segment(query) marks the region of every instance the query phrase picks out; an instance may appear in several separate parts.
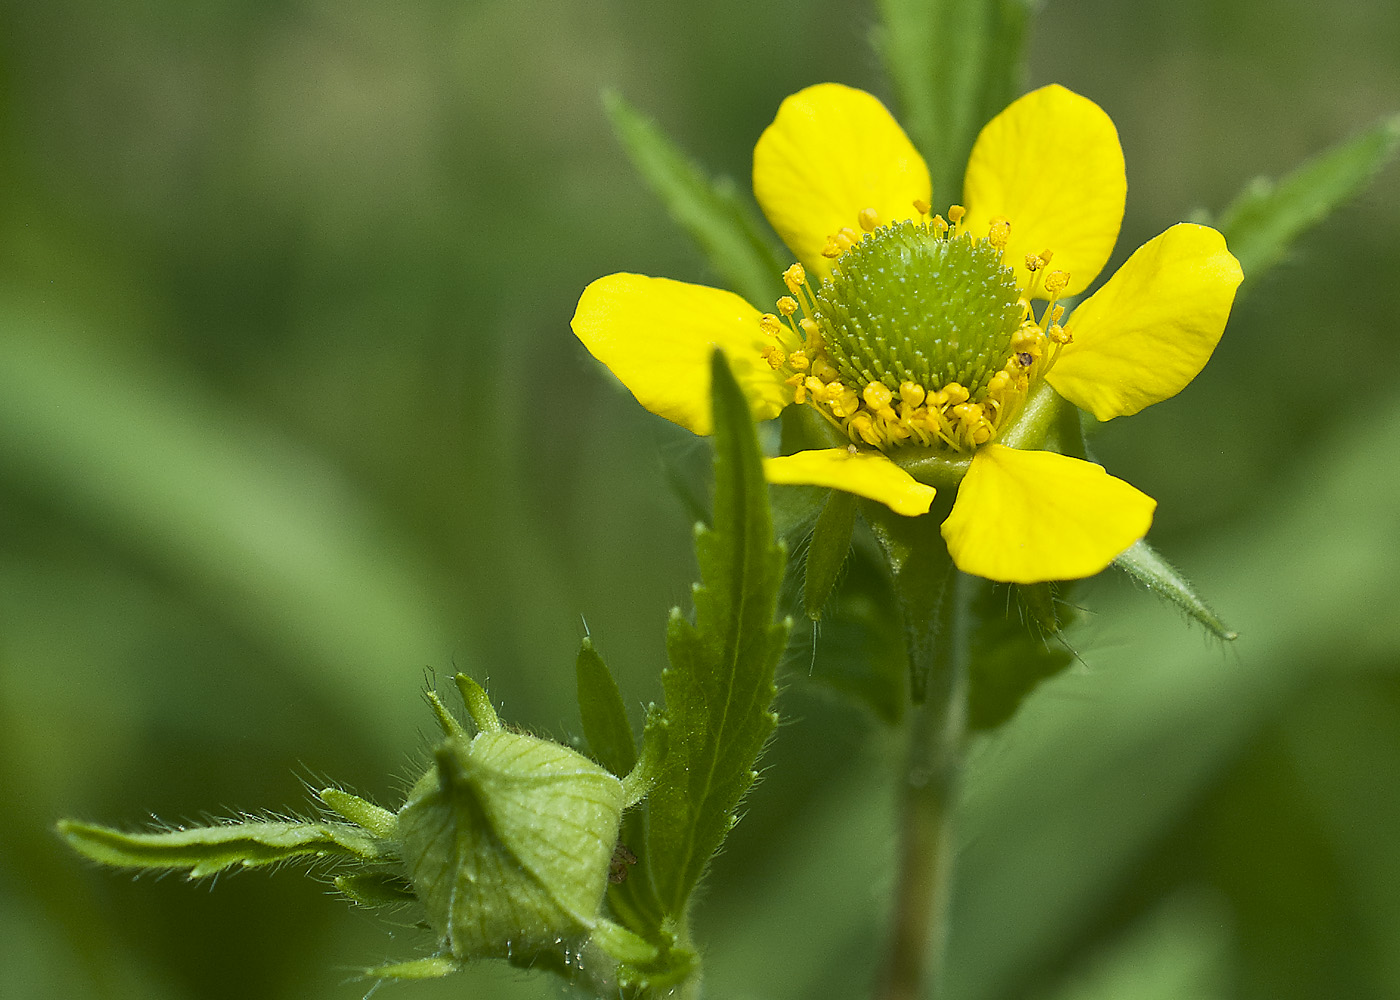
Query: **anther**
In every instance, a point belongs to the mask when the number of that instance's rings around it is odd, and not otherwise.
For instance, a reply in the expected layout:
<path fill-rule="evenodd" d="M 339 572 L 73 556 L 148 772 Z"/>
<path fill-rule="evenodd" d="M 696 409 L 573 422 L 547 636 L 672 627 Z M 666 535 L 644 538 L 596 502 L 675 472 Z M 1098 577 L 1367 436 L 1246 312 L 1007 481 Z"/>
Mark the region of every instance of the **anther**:
<path fill-rule="evenodd" d="M 872 233 L 879 225 L 879 217 L 877 211 L 871 207 L 867 207 L 860 210 L 858 214 L 858 221 L 861 229 L 867 233 Z"/>
<path fill-rule="evenodd" d="M 778 336 L 782 329 L 782 323 L 776 315 L 769 313 L 765 313 L 760 317 L 759 324 L 760 329 L 765 335 L 772 336 Z"/>
<path fill-rule="evenodd" d="M 948 216 L 949 221 L 955 226 L 962 221 L 966 214 L 966 209 L 960 205 L 953 205 L 949 207 Z"/>
<path fill-rule="evenodd" d="M 801 351 L 795 351 L 788 356 L 788 364 L 790 368 L 796 372 L 801 372 L 806 371 L 809 367 L 809 360 L 806 354 Z"/>
<path fill-rule="evenodd" d="M 923 387 L 917 383 L 910 381 L 900 383 L 899 394 L 902 401 L 916 408 L 922 405 L 926 397 L 926 393 Z"/>
<path fill-rule="evenodd" d="M 1045 290 L 1052 295 L 1056 295 L 1064 289 L 1069 283 L 1070 277 L 1068 272 L 1060 270 L 1049 272 L 1045 279 Z"/>
<path fill-rule="evenodd" d="M 794 263 L 783 272 L 783 279 L 786 286 L 791 293 L 797 294 L 798 290 L 805 282 L 805 270 L 802 264 L 798 263 Z"/>
<path fill-rule="evenodd" d="M 940 215 L 935 215 L 932 222 L 935 233 L 940 236 L 946 234 L 950 228 L 948 222 Z"/>
<path fill-rule="evenodd" d="M 893 395 L 889 389 L 882 382 L 871 382 L 864 387 L 862 395 L 867 405 L 873 410 L 878 410 L 888 407 Z"/>
<path fill-rule="evenodd" d="M 931 206 L 930 202 L 921 198 L 917 198 L 911 203 L 920 216 L 926 216 L 930 213 Z"/>
<path fill-rule="evenodd" d="M 1049 248 L 1041 251 L 1038 256 L 1041 262 L 1041 266 L 1047 266 L 1052 259 L 1053 255 L 1052 251 Z"/>
<path fill-rule="evenodd" d="M 788 317 L 794 315 L 798 309 L 798 304 L 796 300 L 789 296 L 783 296 L 777 300 L 776 304 L 779 312 Z"/>
<path fill-rule="evenodd" d="M 779 348 L 772 346 L 767 346 L 760 353 L 768 363 L 772 369 L 776 370 L 783 367 L 785 360 L 783 353 Z"/>
<path fill-rule="evenodd" d="M 970 394 L 968 390 L 960 384 L 956 382 L 951 382 L 944 386 L 941 392 L 946 398 L 947 402 L 955 406 L 966 402 L 969 398 Z"/>
<path fill-rule="evenodd" d="M 1042 266 L 1042 260 L 1037 254 L 1027 254 L 1025 258 L 1025 265 L 1028 271 L 1034 272 Z"/>
<path fill-rule="evenodd" d="M 987 238 L 987 242 L 996 249 L 1000 251 L 1004 250 L 1009 239 L 1011 225 L 1008 219 L 998 216 L 991 221 Z"/>

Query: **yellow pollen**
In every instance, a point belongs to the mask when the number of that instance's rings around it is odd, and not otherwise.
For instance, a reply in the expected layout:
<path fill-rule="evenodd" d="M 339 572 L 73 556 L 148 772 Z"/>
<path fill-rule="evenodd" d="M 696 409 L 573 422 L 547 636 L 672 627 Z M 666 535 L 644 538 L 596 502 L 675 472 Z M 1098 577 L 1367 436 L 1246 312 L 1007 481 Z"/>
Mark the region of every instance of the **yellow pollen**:
<path fill-rule="evenodd" d="M 1051 262 L 1053 255 L 1052 251 L 1049 249 L 1045 249 L 1040 252 L 1039 256 L 1042 267 L 1047 266 Z"/>
<path fill-rule="evenodd" d="M 776 315 L 769 313 L 765 313 L 760 317 L 759 324 L 760 329 L 765 335 L 772 336 L 778 336 L 782 329 L 781 321 Z"/>
<path fill-rule="evenodd" d="M 1049 273 L 1045 279 L 1045 290 L 1052 295 L 1056 295 L 1064 289 L 1068 285 L 1070 277 L 1069 273 L 1062 270 L 1057 270 Z"/>
<path fill-rule="evenodd" d="M 950 382 L 940 391 L 940 395 L 944 396 L 946 402 L 955 406 L 964 403 L 969 399 L 970 395 L 969 391 L 959 383 L 955 382 Z"/>
<path fill-rule="evenodd" d="M 1067 331 L 1058 323 L 1052 323 L 1046 331 L 1046 336 L 1054 343 L 1061 345 L 1071 343 L 1073 339 L 1071 334 Z"/>
<path fill-rule="evenodd" d="M 862 395 L 867 405 L 873 410 L 878 410 L 889 406 L 893 393 L 881 382 L 871 382 L 865 386 Z"/>
<path fill-rule="evenodd" d="M 953 205 L 949 208 L 948 215 L 949 221 L 955 226 L 959 224 L 966 215 L 966 209 L 960 205 Z"/>
<path fill-rule="evenodd" d="M 840 419 L 844 419 L 856 413 L 860 404 L 859 396 L 853 391 L 847 388 L 839 382 L 831 382 L 826 387 L 827 396 L 833 415 Z"/>
<path fill-rule="evenodd" d="M 920 216 L 927 216 L 931 208 L 931 203 L 926 200 L 919 198 L 915 198 L 912 205 Z"/>
<path fill-rule="evenodd" d="M 949 225 L 941 215 L 935 215 L 932 221 L 933 229 L 938 236 L 941 236 L 949 230 Z"/>
<path fill-rule="evenodd" d="M 1042 266 L 1041 258 L 1037 255 L 1033 254 L 1027 254 L 1025 258 L 1025 266 L 1029 271 L 1034 272 Z"/>
<path fill-rule="evenodd" d="M 824 356 L 820 356 L 813 362 L 812 369 L 812 374 L 824 382 L 830 382 L 836 379 L 839 373 L 836 368 L 829 363 Z"/>
<path fill-rule="evenodd" d="M 783 353 L 780 349 L 774 346 L 768 346 L 763 349 L 761 353 L 772 369 L 776 370 L 783 367 L 785 360 Z"/>
<path fill-rule="evenodd" d="M 867 233 L 872 233 L 879 225 L 879 217 L 877 211 L 873 208 L 867 207 L 860 210 L 858 214 L 858 221 L 861 229 Z"/>
<path fill-rule="evenodd" d="M 1004 392 L 1011 383 L 1011 377 L 1004 369 L 994 374 L 988 383 L 987 390 L 988 396 L 992 396 L 999 395 Z"/>
<path fill-rule="evenodd" d="M 783 279 L 785 284 L 789 291 L 795 295 L 800 287 L 805 283 L 805 270 L 800 263 L 794 263 L 783 272 Z"/>
<path fill-rule="evenodd" d="M 839 243 L 836 236 L 828 236 L 825 244 L 820 252 L 823 257 L 830 259 L 834 259 L 839 257 L 844 253 L 844 249 Z"/>
<path fill-rule="evenodd" d="M 806 371 L 809 367 L 809 360 L 806 354 L 802 351 L 795 351 L 788 356 L 788 366 L 796 372 L 801 372 Z"/>
<path fill-rule="evenodd" d="M 781 314 L 789 317 L 795 314 L 798 309 L 798 304 L 796 300 L 789 296 L 783 296 L 777 300 L 776 306 Z"/>
<path fill-rule="evenodd" d="M 991 221 L 987 238 L 987 242 L 1000 251 L 1004 251 L 1009 239 L 1011 226 L 1008 219 L 998 216 Z"/>
<path fill-rule="evenodd" d="M 926 397 L 925 389 L 917 383 L 910 381 L 902 382 L 899 388 L 899 394 L 902 401 L 916 408 L 922 405 Z"/>

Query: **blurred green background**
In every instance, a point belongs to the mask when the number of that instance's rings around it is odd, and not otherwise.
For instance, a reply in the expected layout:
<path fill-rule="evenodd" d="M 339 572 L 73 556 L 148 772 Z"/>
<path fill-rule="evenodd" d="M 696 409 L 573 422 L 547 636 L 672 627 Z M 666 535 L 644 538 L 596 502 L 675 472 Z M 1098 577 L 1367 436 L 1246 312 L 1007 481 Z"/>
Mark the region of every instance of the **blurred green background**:
<path fill-rule="evenodd" d="M 752 144 L 786 93 L 826 78 L 889 93 L 868 39 L 874 9 L 835 1 L 672 4 L 617 0 L 334 2 L 4 0 L 0 12 L 0 985 L 6 997 L 360 998 L 356 967 L 422 953 L 423 935 L 350 909 L 295 873 L 238 875 L 210 887 L 97 870 L 66 853 L 50 829 L 60 815 L 127 825 L 305 806 L 304 783 L 336 782 L 393 805 L 420 762 L 430 724 L 421 690 L 459 667 L 486 681 L 508 719 L 561 739 L 577 735 L 571 661 L 587 627 L 636 707 L 657 696 L 666 610 L 686 601 L 694 572 L 686 508 L 666 484 L 666 465 L 694 459 L 701 445 L 640 409 L 574 342 L 567 323 L 584 284 L 617 269 L 706 281 L 706 268 L 624 160 L 596 97 L 615 85 L 702 160 L 746 186 Z M 951 995 L 960 999 L 1400 997 L 1400 395 L 1394 375 L 1400 244 L 1400 172 L 1391 167 L 1365 196 L 1306 237 L 1284 265 L 1246 287 L 1212 365 L 1178 398 L 1097 435 L 1100 459 L 1161 502 L 1152 541 L 1191 576 L 1244 638 L 1224 650 L 1113 572 L 1078 592 L 1090 612 L 1070 637 L 1083 662 L 1038 692 L 1003 732 L 974 746 L 954 922 Z M 1196 209 L 1219 211 L 1250 176 L 1279 173 L 1400 106 L 1400 8 L 1390 0 L 1186 0 L 1128 5 L 1101 0 L 1048 4 L 1032 31 L 1030 84 L 1059 81 L 1097 100 L 1117 121 L 1129 165 L 1129 210 L 1117 257 Z M 713 997 L 860 997 L 873 974 L 891 877 L 894 738 L 809 678 L 805 653 L 785 672 L 784 727 L 696 915 Z M 389 987 L 402 997 L 556 995 L 552 981 L 487 966 L 441 983 Z"/>

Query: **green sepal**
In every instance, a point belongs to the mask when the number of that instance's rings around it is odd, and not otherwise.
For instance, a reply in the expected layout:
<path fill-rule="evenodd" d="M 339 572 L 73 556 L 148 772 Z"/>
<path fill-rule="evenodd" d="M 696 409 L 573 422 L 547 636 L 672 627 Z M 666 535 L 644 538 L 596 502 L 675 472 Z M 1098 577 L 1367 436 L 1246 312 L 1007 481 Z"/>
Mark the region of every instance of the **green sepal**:
<path fill-rule="evenodd" d="M 341 816 L 379 838 L 390 841 L 397 837 L 397 819 L 394 813 L 357 796 L 336 788 L 326 788 L 317 793 L 322 802 Z"/>
<path fill-rule="evenodd" d="M 979 580 L 979 590 L 971 604 L 975 623 L 970 634 L 968 713 L 967 721 L 969 730 L 989 730 L 1006 723 L 1036 686 L 1065 669 L 1074 660 L 1073 652 L 1052 637 L 1069 624 L 1069 615 L 1064 612 L 1062 585 L 1013 586 L 1009 593 L 1007 586 Z"/>
<path fill-rule="evenodd" d="M 811 621 L 819 621 L 850 551 L 856 516 L 857 498 L 843 490 L 831 490 L 814 527 L 807 549 L 803 588 L 803 610 Z"/>
<path fill-rule="evenodd" d="M 602 100 L 618 137 L 636 169 L 662 201 L 674 220 L 691 236 L 725 284 L 757 306 L 772 302 L 784 292 L 779 279 L 786 264 L 763 235 L 752 210 L 739 198 L 731 182 L 711 179 L 669 140 L 655 123 L 638 112 L 615 92 L 605 91 Z"/>
<path fill-rule="evenodd" d="M 578 703 L 584 736 L 592 757 L 618 777 L 630 774 L 637 762 L 637 751 L 635 739 L 620 691 L 610 671 L 586 636 L 581 643 L 576 662 L 576 682 Z"/>
<path fill-rule="evenodd" d="M 478 731 L 483 733 L 498 732 L 504 728 L 486 692 L 476 681 L 464 674 L 458 673 L 454 679 L 467 711 Z"/>
<path fill-rule="evenodd" d="M 1400 147 L 1400 115 L 1386 117 L 1359 134 L 1340 143 L 1298 167 L 1277 182 L 1261 177 L 1251 182 L 1221 214 L 1217 225 L 1243 270 L 1245 285 L 1250 286 L 1282 259 L 1295 239 L 1364 188 Z"/>
<path fill-rule="evenodd" d="M 1033 0 L 879 0 L 882 23 L 873 40 L 891 78 L 902 112 L 900 117 L 905 130 L 928 163 L 935 195 L 955 199 L 962 189 L 963 171 L 979 129 L 1020 94 L 1023 82 L 1022 55 Z"/>
<path fill-rule="evenodd" d="M 365 872 L 339 876 L 334 879 L 335 888 L 356 904 L 367 907 L 386 906 L 401 906 L 415 904 L 418 900 L 410 882 L 403 875 L 392 872 Z"/>
<path fill-rule="evenodd" d="M 365 970 L 363 974 L 367 977 L 385 979 L 420 980 L 441 978 L 462 970 L 463 964 L 448 956 L 437 956 L 376 967 Z"/>
<path fill-rule="evenodd" d="M 807 635 L 796 634 L 790 655 L 796 663 L 808 662 L 808 677 L 872 711 L 883 722 L 894 726 L 903 719 L 908 702 L 909 674 L 902 632 L 902 620 L 890 586 L 889 575 L 875 546 L 858 535 L 848 559 L 841 586 L 837 589 L 819 624 L 813 622 Z"/>
<path fill-rule="evenodd" d="M 928 514 L 915 517 L 905 517 L 874 501 L 863 502 L 861 509 L 883 551 L 890 569 L 892 583 L 902 622 L 912 701 L 917 704 L 924 701 L 931 678 L 940 684 L 948 668 L 947 658 L 949 635 L 945 614 L 950 605 L 947 596 L 957 573 L 941 534 L 941 525 L 950 510 L 954 491 L 939 491 Z"/>
<path fill-rule="evenodd" d="M 251 868 L 293 860 L 339 858 L 376 862 L 394 859 L 392 845 L 362 829 L 348 824 L 290 821 L 249 821 L 155 832 L 133 833 L 67 819 L 58 821 L 57 832 L 74 850 L 94 861 L 115 867 L 149 869 L 188 869 L 188 878 L 200 878 L 234 867 Z"/>
<path fill-rule="evenodd" d="M 1173 603 L 1191 618 L 1202 625 L 1215 637 L 1224 641 L 1234 641 L 1239 634 L 1228 627 L 1225 623 L 1200 597 L 1192 584 L 1145 541 L 1139 541 L 1115 559 L 1114 564 L 1155 593 Z"/>
<path fill-rule="evenodd" d="M 648 863 L 663 912 L 684 924 L 687 901 L 736 819 L 735 809 L 756 778 L 754 766 L 778 719 L 770 707 L 776 695 L 775 670 L 787 640 L 788 624 L 774 622 L 784 563 L 782 549 L 775 543 L 760 453 L 748 405 L 722 354 L 715 351 L 712 365 L 714 413 L 715 487 L 713 526 L 696 526 L 696 550 L 702 581 L 693 588 L 695 619 L 693 625 L 677 610 L 672 613 L 666 635 L 670 666 L 663 671 L 668 748 L 649 800 Z"/>

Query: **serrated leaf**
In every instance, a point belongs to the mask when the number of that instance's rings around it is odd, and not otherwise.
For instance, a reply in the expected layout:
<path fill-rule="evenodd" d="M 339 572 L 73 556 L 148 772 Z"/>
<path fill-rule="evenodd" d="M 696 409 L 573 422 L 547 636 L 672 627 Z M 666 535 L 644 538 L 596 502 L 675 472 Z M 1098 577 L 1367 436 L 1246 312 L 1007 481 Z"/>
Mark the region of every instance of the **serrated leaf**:
<path fill-rule="evenodd" d="M 715 490 L 713 526 L 697 528 L 696 547 L 702 582 L 694 587 L 695 623 L 673 611 L 667 635 L 670 667 L 663 672 L 668 749 L 650 798 L 649 861 L 658 897 L 667 913 L 682 920 L 692 891 L 735 821 L 735 809 L 755 779 L 754 764 L 777 723 L 770 706 L 776 694 L 774 673 L 787 639 L 788 625 L 774 622 L 783 567 L 783 553 L 774 540 L 759 450 L 747 404 L 721 353 L 713 361 Z"/>
<path fill-rule="evenodd" d="M 976 137 L 982 126 L 1011 102 L 1023 87 L 1022 53 L 1033 1 L 1029 0 L 879 0 L 882 23 L 874 38 L 899 101 L 903 127 L 928 161 L 936 204 L 943 205 L 961 198 L 963 171 Z"/>
<path fill-rule="evenodd" d="M 1297 238 L 1354 195 L 1358 194 L 1393 156 L 1400 145 L 1400 115 L 1387 117 L 1358 135 L 1335 146 L 1307 162 L 1276 182 L 1262 177 L 1251 182 L 1222 213 L 1218 225 L 1243 270 L 1246 285 L 1251 284 L 1281 260 Z"/>
<path fill-rule="evenodd" d="M 339 857 L 379 863 L 394 859 L 390 845 L 356 827 L 344 824 L 285 821 L 258 821 L 153 832 L 135 833 L 64 819 L 57 824 L 57 831 L 73 849 L 94 861 L 116 867 L 152 869 L 188 869 L 189 878 L 204 877 L 232 867 L 255 867 L 297 859 Z"/>
<path fill-rule="evenodd" d="M 1238 637 L 1197 593 L 1190 582 L 1144 541 L 1139 541 L 1114 560 L 1114 564 L 1154 592 L 1173 603 L 1190 617 L 1205 627 L 1218 639 L 1232 641 Z"/>
<path fill-rule="evenodd" d="M 604 92 L 603 102 L 618 137 L 636 169 L 662 201 L 673 219 L 691 236 L 725 284 L 757 306 L 772 302 L 784 292 L 779 278 L 786 264 L 766 238 L 751 209 L 739 198 L 731 182 L 711 178 L 670 141 L 653 121 L 641 114 L 615 92 Z"/>
<path fill-rule="evenodd" d="M 627 776 L 637 762 L 637 752 L 635 740 L 620 691 L 606 664 L 594 648 L 590 639 L 585 638 L 581 644 L 576 663 L 577 694 L 583 730 L 590 751 L 595 760 L 619 777 Z"/>

